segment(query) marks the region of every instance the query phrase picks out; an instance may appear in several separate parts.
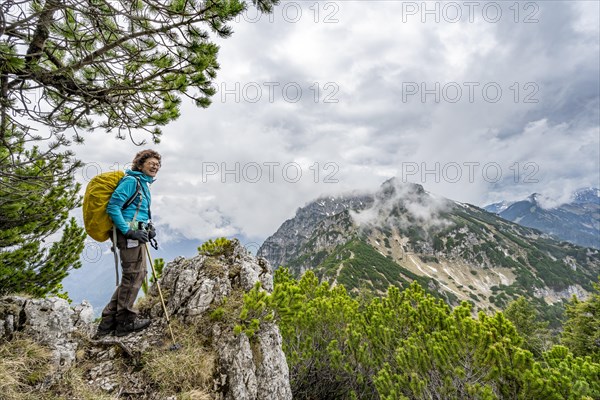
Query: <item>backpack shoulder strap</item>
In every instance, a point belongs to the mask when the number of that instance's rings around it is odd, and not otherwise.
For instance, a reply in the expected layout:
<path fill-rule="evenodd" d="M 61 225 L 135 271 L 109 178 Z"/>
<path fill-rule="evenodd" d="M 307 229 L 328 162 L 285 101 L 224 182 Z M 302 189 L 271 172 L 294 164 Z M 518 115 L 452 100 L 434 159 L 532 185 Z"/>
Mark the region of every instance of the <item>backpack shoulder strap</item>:
<path fill-rule="evenodd" d="M 142 190 L 140 181 L 138 177 L 133 176 L 136 180 L 136 192 L 126 201 L 122 207 L 122 210 L 124 210 L 130 206 L 138 195 L 140 195 Z"/>

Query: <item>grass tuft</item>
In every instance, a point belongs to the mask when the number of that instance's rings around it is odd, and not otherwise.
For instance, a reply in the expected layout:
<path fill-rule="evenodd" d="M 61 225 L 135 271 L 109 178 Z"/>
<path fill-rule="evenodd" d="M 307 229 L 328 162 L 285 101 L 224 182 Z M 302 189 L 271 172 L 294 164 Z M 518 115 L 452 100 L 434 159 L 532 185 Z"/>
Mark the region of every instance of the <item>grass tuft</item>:
<path fill-rule="evenodd" d="M 172 320 L 177 342 L 183 346 L 178 351 L 170 351 L 165 348 L 152 349 L 144 357 L 144 370 L 148 377 L 159 389 L 164 394 L 181 394 L 182 398 L 193 400 L 211 399 L 207 393 L 212 389 L 216 363 L 216 355 L 204 345 L 205 338 L 193 327 L 182 327 Z"/>
<path fill-rule="evenodd" d="M 0 343 L 0 397 L 9 399 L 20 400 L 26 400 L 36 398 L 32 393 L 35 389 L 36 385 L 42 382 L 52 371 L 52 365 L 50 361 L 51 353 L 48 349 L 28 339 L 16 338 L 10 341 Z"/>
<path fill-rule="evenodd" d="M 92 388 L 84 377 L 84 372 L 79 368 L 74 367 L 69 369 L 55 385 L 50 390 L 57 400 L 67 399 L 90 400 L 116 400 L 118 396 L 112 396 L 100 390 L 101 389 Z M 48 392 L 46 396 L 50 395 Z"/>

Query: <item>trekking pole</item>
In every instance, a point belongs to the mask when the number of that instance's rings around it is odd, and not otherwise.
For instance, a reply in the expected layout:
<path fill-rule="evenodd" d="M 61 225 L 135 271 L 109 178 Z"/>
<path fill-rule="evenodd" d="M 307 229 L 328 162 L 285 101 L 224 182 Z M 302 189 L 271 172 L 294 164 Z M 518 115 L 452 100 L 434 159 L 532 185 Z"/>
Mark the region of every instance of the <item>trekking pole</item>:
<path fill-rule="evenodd" d="M 145 243 L 145 247 L 152 270 L 153 276 L 155 280 L 157 287 L 163 310 L 169 328 L 170 334 L 173 344 L 170 348 L 171 351 L 178 350 L 182 346 L 176 343 L 175 340 L 168 313 L 162 293 L 158 279 L 151 256 L 150 251 L 148 247 L 148 243 Z"/>

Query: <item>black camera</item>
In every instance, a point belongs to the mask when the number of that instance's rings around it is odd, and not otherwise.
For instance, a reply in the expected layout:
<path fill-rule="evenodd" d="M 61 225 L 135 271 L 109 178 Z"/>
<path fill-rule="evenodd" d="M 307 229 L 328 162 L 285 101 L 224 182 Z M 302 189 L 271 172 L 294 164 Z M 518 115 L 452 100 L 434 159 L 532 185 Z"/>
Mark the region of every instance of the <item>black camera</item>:
<path fill-rule="evenodd" d="M 139 221 L 138 222 L 138 230 L 143 230 L 150 231 L 154 230 L 154 227 L 152 223 L 153 222 L 147 223 Z"/>
<path fill-rule="evenodd" d="M 155 239 L 156 235 L 156 231 L 152 223 L 152 222 L 147 223 L 139 222 L 139 229 L 142 229 L 147 231 L 148 232 L 148 236 L 150 240 L 151 245 L 156 249 L 157 249 L 158 245 Z"/>

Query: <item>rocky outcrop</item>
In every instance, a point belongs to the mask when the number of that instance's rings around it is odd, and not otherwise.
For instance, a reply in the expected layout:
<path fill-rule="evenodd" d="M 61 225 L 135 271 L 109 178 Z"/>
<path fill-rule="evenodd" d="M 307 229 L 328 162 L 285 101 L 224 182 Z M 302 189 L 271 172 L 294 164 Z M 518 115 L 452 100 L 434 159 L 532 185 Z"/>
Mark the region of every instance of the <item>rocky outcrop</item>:
<path fill-rule="evenodd" d="M 178 258 L 168 265 L 161 282 L 171 293 L 166 304 L 169 314 L 186 325 L 190 324 L 197 325 L 204 323 L 210 311 L 226 303 L 229 299 L 237 297 L 253 288 L 258 281 L 262 288 L 270 292 L 273 288 L 273 280 L 271 268 L 266 260 L 253 256 L 234 239 L 232 246 L 218 257 L 210 257 L 199 255 L 191 259 Z M 281 346 L 282 340 L 277 326 L 273 324 L 263 324 L 261 329 L 251 341 L 245 334 L 235 335 L 229 323 L 216 322 L 210 325 L 210 332 L 206 332 L 213 338 L 212 346 L 216 350 L 221 378 L 219 385 L 224 399 L 239 400 L 292 399 L 287 363 Z M 159 303 L 152 308 L 153 316 L 158 317 L 163 313 Z"/>
<path fill-rule="evenodd" d="M 77 373 L 92 392 L 113 398 L 156 399 L 179 399 L 177 390 L 171 390 L 169 396 L 160 391 L 163 382 L 156 382 L 156 371 L 145 370 L 152 358 L 156 360 L 164 355 L 166 361 L 177 363 L 179 357 L 193 371 L 197 348 L 190 345 L 189 331 L 198 336 L 197 342 L 203 350 L 197 355 L 198 369 L 203 364 L 212 380 L 199 389 L 193 388 L 183 397 L 220 400 L 286 400 L 292 398 L 287 362 L 282 349 L 282 339 L 277 325 L 265 321 L 251 338 L 244 333 L 236 333 L 234 327 L 238 322 L 244 294 L 260 283 L 261 290 L 272 291 L 273 279 L 271 268 L 266 260 L 253 256 L 234 239 L 216 256 L 199 255 L 190 259 L 178 258 L 165 266 L 160 284 L 175 333 L 175 340 L 186 340 L 181 349 L 170 353 L 171 340 L 156 286 L 152 286 L 148 295 L 139 305 L 142 316 L 150 316 L 153 321 L 149 329 L 120 338 L 108 335 L 98 340 L 93 339 L 94 328 L 92 307 L 86 303 L 72 308 L 63 298 L 31 299 L 20 297 L 7 297 L 0 299 L 0 339 L 9 340 L 16 336 L 28 338 L 51 349 L 55 376 L 45 382 L 55 382 L 71 368 L 79 368 Z M 171 370 L 167 367 L 166 374 L 171 378 Z"/>
<path fill-rule="evenodd" d="M 574 296 L 581 300 L 585 301 L 589 297 L 589 293 L 579 285 L 568 285 L 565 289 L 561 290 L 555 290 L 548 288 L 538 288 L 534 289 L 534 295 L 539 298 L 543 298 L 547 303 L 552 304 L 559 302 L 565 299 L 570 299 Z"/>
<path fill-rule="evenodd" d="M 75 362 L 79 341 L 76 332 L 89 334 L 93 317 L 93 310 L 90 304 L 85 302 L 72 309 L 67 301 L 60 298 L 37 299 L 15 296 L 0 299 L 0 340 L 10 340 L 17 334 L 31 339 L 49 348 L 51 351 L 54 370 L 60 372 L 69 368 Z"/>

